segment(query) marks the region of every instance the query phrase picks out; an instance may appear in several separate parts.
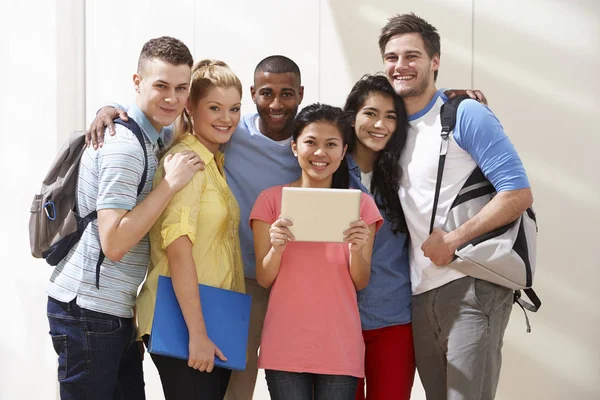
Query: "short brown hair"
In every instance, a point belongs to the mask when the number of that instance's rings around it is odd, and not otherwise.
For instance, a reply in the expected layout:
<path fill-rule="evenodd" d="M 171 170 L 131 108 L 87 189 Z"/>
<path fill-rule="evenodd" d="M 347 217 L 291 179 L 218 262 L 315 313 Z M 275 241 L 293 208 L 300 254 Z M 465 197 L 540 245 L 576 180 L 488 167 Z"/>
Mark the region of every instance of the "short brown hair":
<path fill-rule="evenodd" d="M 397 14 L 390 18 L 387 23 L 382 29 L 379 39 L 379 46 L 381 54 L 384 54 L 387 43 L 396 35 L 412 33 L 419 33 L 422 38 L 429 57 L 432 58 L 436 55 L 441 56 L 440 36 L 436 28 L 428 22 L 412 13 L 408 14 Z M 438 71 L 434 71 L 434 80 L 437 80 Z"/>
<path fill-rule="evenodd" d="M 191 68 L 193 64 L 193 58 L 187 46 L 181 41 L 172 37 L 165 36 L 152 39 L 145 43 L 141 51 L 138 62 L 138 73 L 141 72 L 146 61 L 152 59 L 158 59 L 169 63 L 176 66 L 181 65 L 187 65 Z"/>

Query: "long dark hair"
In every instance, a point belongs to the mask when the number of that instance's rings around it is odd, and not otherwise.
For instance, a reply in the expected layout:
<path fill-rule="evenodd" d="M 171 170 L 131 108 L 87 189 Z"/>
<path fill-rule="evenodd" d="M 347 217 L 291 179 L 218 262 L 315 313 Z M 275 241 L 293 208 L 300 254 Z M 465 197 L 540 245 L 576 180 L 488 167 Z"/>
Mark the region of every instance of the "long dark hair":
<path fill-rule="evenodd" d="M 403 100 L 397 95 L 385 76 L 366 74 L 354 86 L 347 98 L 344 109 L 351 121 L 355 121 L 358 112 L 363 106 L 368 97 L 375 92 L 393 99 L 396 116 L 396 128 L 384 149 L 378 153 L 374 166 L 372 180 L 370 189 L 377 203 L 378 207 L 384 211 L 392 226 L 393 233 L 407 232 L 407 226 L 398 195 L 399 185 L 402 172 L 399 162 L 400 156 L 406 142 L 408 127 L 408 119 Z M 352 136 L 349 149 L 355 150 L 357 138 L 352 127 L 351 127 Z"/>
<path fill-rule="evenodd" d="M 335 126 L 341 134 L 343 145 L 348 145 L 348 152 L 350 148 L 350 143 L 354 135 L 349 120 L 344 112 L 341 108 L 319 103 L 314 103 L 302 109 L 295 118 L 292 129 L 293 131 L 292 135 L 293 141 L 297 143 L 298 138 L 302 132 L 309 124 L 317 122 L 324 122 L 329 123 Z M 331 188 L 349 188 L 349 170 L 345 154 L 339 166 L 332 176 Z"/>

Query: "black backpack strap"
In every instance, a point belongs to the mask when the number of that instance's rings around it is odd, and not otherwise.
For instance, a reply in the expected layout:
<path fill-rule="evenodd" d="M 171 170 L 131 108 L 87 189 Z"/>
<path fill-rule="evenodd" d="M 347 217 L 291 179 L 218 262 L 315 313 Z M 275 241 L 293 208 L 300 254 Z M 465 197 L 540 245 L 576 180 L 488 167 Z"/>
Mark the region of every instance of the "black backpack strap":
<path fill-rule="evenodd" d="M 140 182 L 138 186 L 137 195 L 138 197 L 141 194 L 146 183 L 147 177 L 148 164 L 147 155 L 147 151 L 144 138 L 144 134 L 139 126 L 133 119 L 129 119 L 128 121 L 124 121 L 119 118 L 115 120 L 114 119 L 114 123 L 124 126 L 132 132 L 138 140 L 139 143 L 143 151 L 144 158 L 144 168 Z M 96 267 L 96 288 L 99 289 L 100 268 L 105 258 L 105 254 L 103 252 L 101 248 Z"/>
<path fill-rule="evenodd" d="M 457 96 L 449 100 L 442 105 L 440 117 L 442 128 L 441 133 L 442 141 L 440 149 L 440 155 L 439 159 L 437 177 L 432 214 L 430 226 L 430 235 L 433 230 L 435 217 L 437 210 L 439 195 L 445 162 L 449 141 L 449 136 L 455 127 L 456 123 L 458 106 L 462 101 L 471 98 L 466 96 Z M 523 290 L 525 294 L 531 302 L 528 302 L 523 299 L 519 290 L 514 291 L 514 303 L 518 304 L 522 309 L 525 316 L 528 334 L 531 330 L 530 323 L 526 311 L 537 312 L 541 305 L 541 301 L 533 289 L 528 288 Z"/>
<path fill-rule="evenodd" d="M 99 257 L 97 262 L 96 269 L 96 288 L 99 289 L 100 269 L 101 266 L 105 258 L 105 254 L 103 252 L 101 248 L 100 250 Z"/>
<path fill-rule="evenodd" d="M 465 95 L 463 96 L 457 96 L 449 100 L 442 105 L 441 110 L 440 119 L 442 128 L 441 133 L 442 140 L 440 148 L 436 185 L 430 225 L 430 234 L 432 233 L 439 199 L 439 195 L 441 186 L 446 155 L 448 149 L 450 132 L 455 128 L 458 106 L 462 101 L 471 98 Z"/>
<path fill-rule="evenodd" d="M 523 291 L 528 298 L 529 298 L 530 302 L 525 301 L 522 297 L 520 290 L 514 291 L 514 302 L 523 310 L 525 318 L 526 324 L 526 332 L 529 333 L 531 332 L 531 327 L 528 316 L 526 311 L 537 312 L 541 306 L 541 301 L 533 289 L 532 288 L 523 289 Z"/>
<path fill-rule="evenodd" d="M 132 132 L 138 140 L 139 143 L 142 148 L 144 156 L 144 168 L 143 172 L 138 188 L 137 195 L 139 196 L 142 192 L 146 182 L 148 166 L 146 145 L 145 144 L 144 135 L 141 129 L 137 123 L 132 119 L 127 120 L 129 121 L 124 121 L 119 118 L 115 120 L 114 119 L 114 123 L 124 126 Z"/>

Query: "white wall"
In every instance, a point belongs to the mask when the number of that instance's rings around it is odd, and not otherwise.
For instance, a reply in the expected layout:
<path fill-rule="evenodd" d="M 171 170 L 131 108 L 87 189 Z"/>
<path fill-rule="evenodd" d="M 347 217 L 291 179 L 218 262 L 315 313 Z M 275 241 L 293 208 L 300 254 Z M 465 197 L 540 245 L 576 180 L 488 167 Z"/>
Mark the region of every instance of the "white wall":
<path fill-rule="evenodd" d="M 56 390 L 54 365 L 56 358 L 49 339 L 45 310 L 44 284 L 48 277 L 49 268 L 31 257 L 29 253 L 27 224 L 32 195 L 38 189 L 45 170 L 53 158 L 57 147 L 57 57 L 56 34 L 57 10 L 54 2 L 40 2 L 35 13 L 31 13 L 31 4 L 15 0 L 0 2 L 0 13 L 3 17 L 0 26 L 0 86 L 2 94 L 0 98 L 0 168 L 4 176 L 0 183 L 0 213 L 2 224 L 0 235 L 0 250 L 3 274 L 0 284 L 0 300 L 3 308 L 0 338 L 0 399 L 53 398 Z M 36 379 L 27 379 L 27 375 Z"/>
<path fill-rule="evenodd" d="M 523 332 L 523 315 L 516 307 L 505 339 L 504 364 L 499 392 L 502 399 L 536 398 L 553 399 L 585 399 L 600 398 L 600 310 L 597 284 L 600 280 L 600 262 L 597 255 L 598 227 L 600 223 L 600 180 L 597 175 L 598 149 L 600 142 L 600 103 L 598 74 L 600 70 L 600 3 L 596 1 L 528 1 L 508 0 L 498 1 L 476 0 L 475 5 L 474 56 L 474 85 L 485 90 L 494 111 L 499 117 L 522 157 L 533 185 L 536 212 L 539 218 L 539 253 L 536 287 L 544 302 L 540 314 L 532 316 L 533 332 L 528 335 Z"/>
<path fill-rule="evenodd" d="M 30 201 L 66 132 L 87 126 L 98 107 L 108 101 L 129 102 L 133 100 L 132 76 L 142 44 L 151 37 L 169 35 L 181 38 L 198 58 L 224 59 L 238 73 L 244 86 L 243 111 L 254 110 L 248 91 L 256 63 L 269 54 L 286 54 L 300 64 L 306 89 L 304 105 L 317 101 L 341 105 L 351 85 L 364 73 L 382 70 L 377 47 L 378 31 L 392 13 L 414 11 L 437 26 L 443 37 L 439 87 L 475 87 L 483 90 L 522 156 L 532 182 L 540 227 L 537 289 L 545 304 L 538 315 L 530 315 L 534 332 L 526 335 L 521 310 L 515 307 L 505 340 L 504 363 L 498 399 L 600 399 L 600 315 L 597 290 L 600 263 L 594 251 L 600 217 L 600 187 L 594 163 L 598 161 L 600 106 L 598 72 L 600 68 L 600 3 L 595 0 L 558 1 L 476 0 L 392 0 L 308 0 L 300 2 L 266 0 L 214 2 L 207 0 L 88 1 L 76 0 L 2 0 L 0 7 L 4 23 L 0 25 L 0 133 L 0 165 L 6 176 L 1 182 L 0 213 L 3 223 L 0 238 L 5 273 L 0 283 L 0 300 L 5 306 L 0 340 L 0 399 L 56 399 L 56 360 L 47 331 L 44 286 L 51 269 L 28 255 L 27 228 Z M 148 400 L 163 399 L 155 370 L 148 357 L 146 363 Z M 261 375 L 255 399 L 269 398 Z M 412 398 L 425 399 L 418 380 Z"/>

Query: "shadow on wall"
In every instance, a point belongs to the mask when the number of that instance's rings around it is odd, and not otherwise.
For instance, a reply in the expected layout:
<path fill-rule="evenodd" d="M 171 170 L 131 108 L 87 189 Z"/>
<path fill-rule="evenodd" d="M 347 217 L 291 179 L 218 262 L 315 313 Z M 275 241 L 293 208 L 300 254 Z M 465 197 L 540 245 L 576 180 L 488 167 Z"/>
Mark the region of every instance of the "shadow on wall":
<path fill-rule="evenodd" d="M 539 315 L 533 315 L 534 330 L 532 335 L 517 334 L 508 336 L 517 346 L 507 346 L 500 392 L 507 399 L 519 398 L 544 393 L 544 398 L 562 399 L 567 398 L 587 399 L 596 398 L 600 381 L 600 311 L 597 307 L 597 283 L 600 279 L 600 263 L 597 256 L 597 228 L 600 224 L 600 187 L 595 166 L 600 138 L 589 128 L 600 126 L 597 72 L 600 64 L 600 2 L 594 9 L 581 7 L 574 3 L 563 9 L 558 3 L 548 4 L 535 10 L 521 9 L 511 1 L 504 13 L 488 3 L 476 1 L 474 86 L 484 89 L 491 100 L 492 108 L 503 124 L 520 153 L 534 189 L 535 208 L 539 218 L 539 228 L 536 288 L 544 303 Z M 556 21 L 561 21 L 560 35 L 556 30 Z"/>
<path fill-rule="evenodd" d="M 447 1 L 396 1 L 386 0 L 369 3 L 362 0 L 328 0 L 331 15 L 339 34 L 340 44 L 346 57 L 345 63 L 349 66 L 353 80 L 358 80 L 364 73 L 381 71 L 383 67 L 378 41 L 381 29 L 390 17 L 396 14 L 412 12 L 427 19 L 442 32 L 454 27 L 452 31 L 442 39 L 442 54 L 448 65 L 444 72 L 443 68 L 438 77 L 443 84 L 444 75 L 457 78 L 452 87 L 470 87 L 471 69 L 471 19 L 472 13 L 470 1 L 465 3 L 460 7 L 448 7 Z"/>
<path fill-rule="evenodd" d="M 558 400 L 568 399 L 587 400 L 598 399 L 598 382 L 596 378 L 595 383 L 590 381 L 583 385 L 575 380 L 569 378 L 567 374 L 568 368 L 562 366 L 560 357 L 554 357 L 552 365 L 541 363 L 527 351 L 523 351 L 511 344 L 505 342 L 503 353 L 503 360 L 502 373 L 497 396 L 499 400 L 534 399 L 554 399 Z M 513 311 L 512 319 L 520 310 L 516 308 Z M 548 348 L 547 352 L 553 352 L 553 348 Z M 535 340 L 528 337 L 527 341 Z M 527 340 L 523 338 L 523 342 Z"/>

